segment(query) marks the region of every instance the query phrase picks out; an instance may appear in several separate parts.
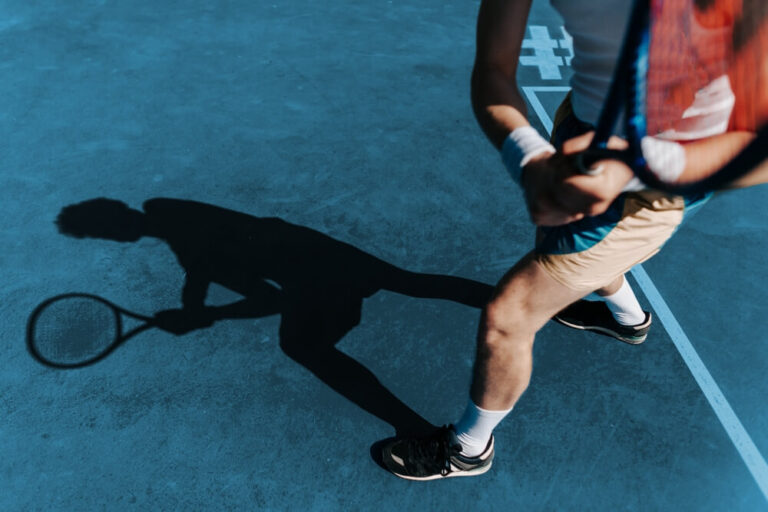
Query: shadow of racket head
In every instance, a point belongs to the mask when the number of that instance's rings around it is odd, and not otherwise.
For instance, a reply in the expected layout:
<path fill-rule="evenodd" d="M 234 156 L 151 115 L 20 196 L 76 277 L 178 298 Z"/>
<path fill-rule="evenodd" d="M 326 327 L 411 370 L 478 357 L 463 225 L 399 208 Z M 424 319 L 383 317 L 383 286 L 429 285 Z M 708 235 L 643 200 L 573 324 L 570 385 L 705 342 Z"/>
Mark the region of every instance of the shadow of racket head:
<path fill-rule="evenodd" d="M 93 364 L 105 358 L 128 339 L 153 326 L 150 318 L 125 310 L 103 298 L 92 294 L 82 293 L 66 293 L 48 299 L 38 305 L 28 319 L 26 337 L 27 349 L 34 359 L 49 367 L 63 369 L 79 368 Z M 142 322 L 124 333 L 124 318 L 132 318 Z"/>

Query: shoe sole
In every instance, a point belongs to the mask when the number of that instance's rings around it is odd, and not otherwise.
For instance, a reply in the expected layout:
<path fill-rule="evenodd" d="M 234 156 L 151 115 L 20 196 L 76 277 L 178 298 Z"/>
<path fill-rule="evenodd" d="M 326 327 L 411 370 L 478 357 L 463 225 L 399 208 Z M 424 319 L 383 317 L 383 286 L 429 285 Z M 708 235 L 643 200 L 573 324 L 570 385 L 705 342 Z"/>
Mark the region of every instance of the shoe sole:
<path fill-rule="evenodd" d="M 606 328 L 598 326 L 582 325 L 574 324 L 566 321 L 556 316 L 555 315 L 554 320 L 561 324 L 574 329 L 592 331 L 602 333 L 631 345 L 638 345 L 643 343 L 647 339 L 647 334 L 640 337 L 625 337 L 616 332 Z"/>
<path fill-rule="evenodd" d="M 451 472 L 446 475 L 438 474 L 422 477 L 401 474 L 397 471 L 399 467 L 391 462 L 393 458 L 390 450 L 390 446 L 386 446 L 382 451 L 383 462 L 388 471 L 401 478 L 414 481 L 428 481 L 446 478 L 476 476 L 481 475 L 489 471 L 492 465 L 493 458 L 493 454 L 490 455 L 490 460 L 487 465 L 475 469 L 462 471 L 460 470 Z"/>
<path fill-rule="evenodd" d="M 426 477 L 418 477 L 403 475 L 391 470 L 390 471 L 395 475 L 406 480 L 417 481 L 428 481 L 456 477 L 465 477 L 482 475 L 491 469 L 492 463 L 487 464 L 489 465 L 476 469 L 478 470 L 462 471 L 457 471 L 449 473 L 446 475 L 438 474 Z"/>

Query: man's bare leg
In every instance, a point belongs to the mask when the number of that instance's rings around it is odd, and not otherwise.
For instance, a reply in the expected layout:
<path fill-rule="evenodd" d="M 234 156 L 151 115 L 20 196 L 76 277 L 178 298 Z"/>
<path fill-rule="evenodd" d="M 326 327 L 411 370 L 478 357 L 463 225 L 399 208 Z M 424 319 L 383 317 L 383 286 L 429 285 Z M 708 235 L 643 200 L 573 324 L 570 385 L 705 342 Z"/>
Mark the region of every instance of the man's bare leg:
<path fill-rule="evenodd" d="M 493 429 L 510 412 L 529 384 L 532 371 L 532 353 L 535 334 L 558 311 L 582 297 L 586 293 L 572 290 L 552 278 L 535 260 L 532 255 L 528 255 L 509 271 L 497 286 L 494 296 L 483 312 L 478 333 L 477 350 L 471 393 L 471 399 L 464 414 L 455 427 L 457 437 L 462 446 L 462 452 L 471 457 L 479 456 L 488 449 Z M 598 291 L 602 295 L 615 296 L 628 286 L 622 275 Z"/>
<path fill-rule="evenodd" d="M 507 273 L 496 287 L 494 295 L 482 314 L 477 339 L 477 352 L 470 395 L 471 399 L 464 416 L 453 429 L 442 429 L 431 438 L 426 440 L 412 439 L 396 440 L 383 448 L 383 461 L 390 471 L 404 478 L 425 480 L 447 476 L 480 474 L 490 469 L 494 446 L 490 442 L 492 430 L 510 410 L 528 386 L 532 369 L 532 352 L 535 333 L 556 313 L 585 294 L 568 288 L 550 277 L 530 253 Z M 452 453 L 446 460 L 447 451 Z"/>
<path fill-rule="evenodd" d="M 481 318 L 477 340 L 477 351 L 469 403 L 462 417 L 454 427 L 463 455 L 476 458 L 491 451 L 490 441 L 493 429 L 511 410 L 529 384 L 532 371 L 532 353 L 535 334 L 554 314 L 586 294 L 569 288 L 552 278 L 534 258 L 530 253 L 506 274 L 497 286 L 492 300 L 486 307 Z"/>
<path fill-rule="evenodd" d="M 489 410 L 507 410 L 514 405 L 528 386 L 532 369 L 532 350 L 535 333 L 556 313 L 585 294 L 568 288 L 552 278 L 529 254 L 507 273 L 497 286 L 494 296 L 483 312 L 480 323 L 477 342 L 477 351 L 470 397 L 479 407 Z"/>
<path fill-rule="evenodd" d="M 564 308 L 587 294 L 588 290 L 577 291 L 569 288 L 553 278 L 536 260 L 533 254 L 529 254 L 511 269 L 498 284 L 492 298 L 483 311 L 477 337 L 477 351 L 469 402 L 462 418 L 451 428 L 443 428 L 426 439 L 409 438 L 393 441 L 382 448 L 383 461 L 388 469 L 402 478 L 427 480 L 449 476 L 468 476 L 481 474 L 490 469 L 494 452 L 492 431 L 512 409 L 529 385 L 532 369 L 532 354 L 535 334 L 547 321 Z M 623 287 L 626 282 L 622 279 L 618 282 L 614 281 L 605 287 L 609 293 L 615 287 Z"/>

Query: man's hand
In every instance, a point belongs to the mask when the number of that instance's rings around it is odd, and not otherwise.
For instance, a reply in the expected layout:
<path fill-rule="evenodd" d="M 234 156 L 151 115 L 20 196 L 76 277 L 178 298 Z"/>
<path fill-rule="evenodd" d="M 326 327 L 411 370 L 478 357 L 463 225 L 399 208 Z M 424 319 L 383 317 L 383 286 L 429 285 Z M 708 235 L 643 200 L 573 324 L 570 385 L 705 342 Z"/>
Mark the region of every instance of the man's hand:
<path fill-rule="evenodd" d="M 522 183 L 526 202 L 532 222 L 539 226 L 553 226 L 566 224 L 577 221 L 584 217 L 583 213 L 561 201 L 563 184 L 568 177 L 574 173 L 571 161 L 562 154 L 558 153 L 553 155 L 543 155 L 530 161 L 523 169 Z"/>
<path fill-rule="evenodd" d="M 566 224 L 577 221 L 587 216 L 602 214 L 621 192 L 634 174 L 624 163 L 614 160 L 601 161 L 596 164 L 603 166 L 603 171 L 597 175 L 586 175 L 579 172 L 574 160 L 574 155 L 588 147 L 595 133 L 590 132 L 565 142 L 561 152 L 536 158 L 526 165 L 523 172 L 523 186 L 530 215 L 534 224 L 541 226 L 553 226 Z M 607 147 L 614 149 L 623 149 L 627 147 L 626 141 L 617 137 L 611 137 Z"/>

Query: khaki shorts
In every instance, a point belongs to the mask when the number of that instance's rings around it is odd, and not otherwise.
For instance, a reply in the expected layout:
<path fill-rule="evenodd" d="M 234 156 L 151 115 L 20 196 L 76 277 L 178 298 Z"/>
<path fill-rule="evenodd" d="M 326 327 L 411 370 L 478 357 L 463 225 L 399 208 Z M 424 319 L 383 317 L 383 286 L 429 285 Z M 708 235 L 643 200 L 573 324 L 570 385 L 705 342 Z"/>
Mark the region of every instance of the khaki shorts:
<path fill-rule="evenodd" d="M 549 275 L 568 288 L 587 294 L 610 283 L 633 267 L 656 254 L 686 218 L 710 198 L 711 194 L 687 197 L 673 195 L 653 190 L 646 190 L 621 194 L 605 213 L 563 226 L 540 228 L 537 237 L 536 258 Z M 572 112 L 569 94 L 558 110 L 555 120 L 552 141 L 558 148 L 565 140 L 590 130 L 591 126 L 578 120 Z"/>

